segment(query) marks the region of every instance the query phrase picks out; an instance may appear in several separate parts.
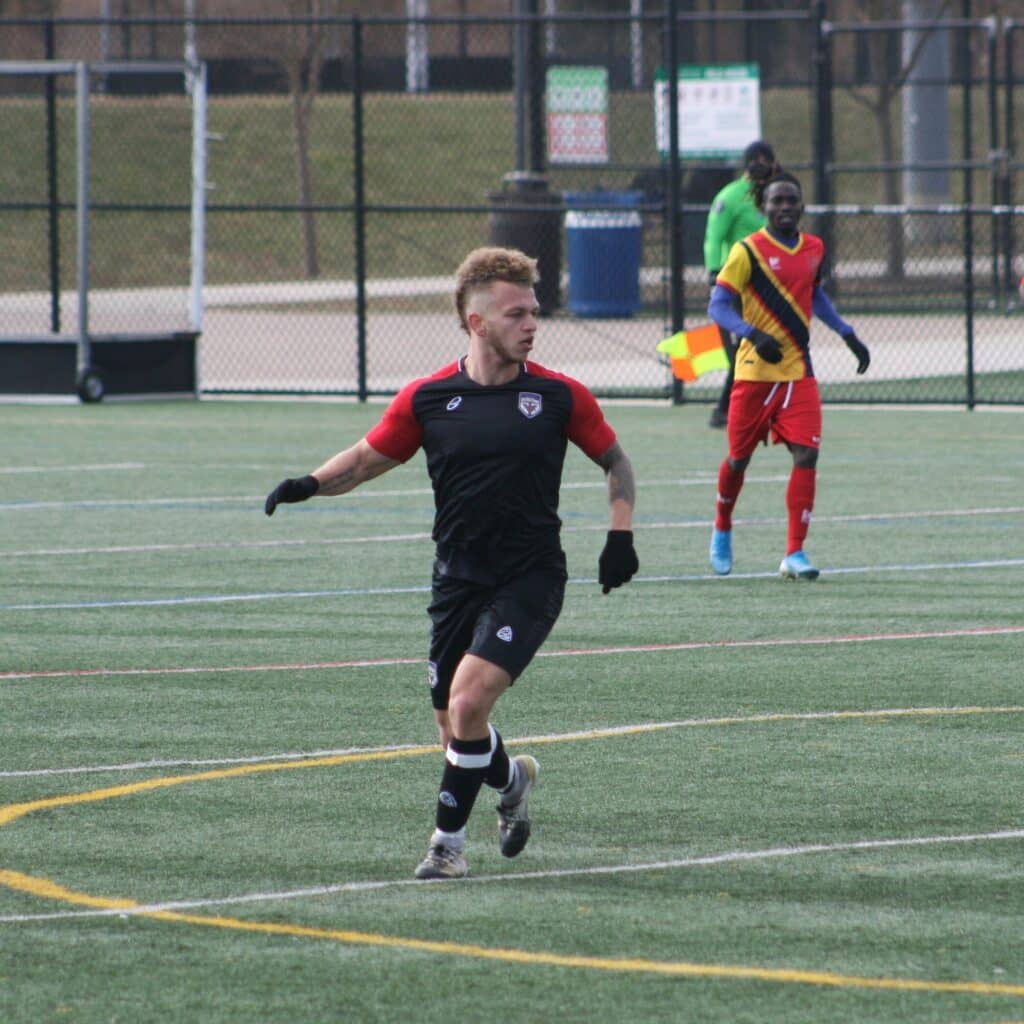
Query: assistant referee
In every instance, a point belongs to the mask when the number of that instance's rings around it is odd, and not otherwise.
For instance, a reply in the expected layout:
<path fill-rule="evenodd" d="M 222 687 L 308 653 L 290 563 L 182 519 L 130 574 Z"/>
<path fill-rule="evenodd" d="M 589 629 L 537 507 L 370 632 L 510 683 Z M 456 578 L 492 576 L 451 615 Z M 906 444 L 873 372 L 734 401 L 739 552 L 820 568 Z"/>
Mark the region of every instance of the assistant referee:
<path fill-rule="evenodd" d="M 503 856 L 515 857 L 531 835 L 526 797 L 537 779 L 539 764 L 529 754 L 510 758 L 489 718 L 498 699 L 523 672 L 552 629 L 561 610 L 567 577 L 566 560 L 560 541 L 559 497 L 566 446 L 571 440 L 605 472 L 611 524 L 599 562 L 598 580 L 605 594 L 629 581 L 639 568 L 631 534 L 635 489 L 632 466 L 591 392 L 578 381 L 530 361 L 538 320 L 536 261 L 516 249 L 484 248 L 472 251 L 456 272 L 455 304 L 460 324 L 470 338 L 466 356 L 404 387 L 366 437 L 332 457 L 310 475 L 283 480 L 266 499 L 265 512 L 271 516 L 279 503 L 303 501 L 316 495 L 341 495 L 408 460 L 422 446 L 436 501 L 433 535 L 436 547 L 429 612 L 432 625 L 428 672 L 433 707 L 445 756 L 433 831 L 425 858 L 415 871 L 416 878 L 459 878 L 469 873 L 463 850 L 468 819 L 483 783 L 498 791 L 499 845 Z"/>

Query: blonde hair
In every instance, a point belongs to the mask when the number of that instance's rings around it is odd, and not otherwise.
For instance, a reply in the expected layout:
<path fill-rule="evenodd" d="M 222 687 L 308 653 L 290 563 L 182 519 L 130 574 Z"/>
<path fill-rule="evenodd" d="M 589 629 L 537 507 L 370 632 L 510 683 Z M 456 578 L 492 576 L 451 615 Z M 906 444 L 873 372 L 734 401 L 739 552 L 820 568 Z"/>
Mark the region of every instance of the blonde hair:
<path fill-rule="evenodd" d="M 482 247 L 472 251 L 463 261 L 456 273 L 456 284 L 454 297 L 455 307 L 462 329 L 470 334 L 466 310 L 471 293 L 487 287 L 496 282 L 504 282 L 532 287 L 539 279 L 537 271 L 537 261 L 519 250 L 497 247 Z"/>

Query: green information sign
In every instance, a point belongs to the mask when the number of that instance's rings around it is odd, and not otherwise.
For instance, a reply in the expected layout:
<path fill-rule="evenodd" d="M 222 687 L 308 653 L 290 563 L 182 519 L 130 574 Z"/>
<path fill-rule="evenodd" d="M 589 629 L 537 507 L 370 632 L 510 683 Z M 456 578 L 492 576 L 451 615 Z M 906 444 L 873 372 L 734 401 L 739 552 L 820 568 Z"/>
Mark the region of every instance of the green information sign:
<path fill-rule="evenodd" d="M 679 131 L 679 156 L 689 158 L 714 157 L 737 158 L 749 143 L 761 137 L 759 68 L 755 63 L 728 65 L 680 65 L 677 70 L 677 88 Z M 656 144 L 659 155 L 668 156 L 668 77 L 664 68 L 657 68 L 654 89 Z"/>
<path fill-rule="evenodd" d="M 555 67 L 548 68 L 546 76 L 546 100 L 548 160 L 552 163 L 608 163 L 608 73 L 605 67 Z"/>

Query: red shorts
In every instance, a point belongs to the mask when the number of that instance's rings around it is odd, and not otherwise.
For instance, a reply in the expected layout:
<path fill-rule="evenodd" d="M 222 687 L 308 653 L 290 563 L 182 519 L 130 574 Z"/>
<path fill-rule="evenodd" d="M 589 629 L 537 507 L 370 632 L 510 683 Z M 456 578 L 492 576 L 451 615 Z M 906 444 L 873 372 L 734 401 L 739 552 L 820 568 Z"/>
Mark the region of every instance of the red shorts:
<path fill-rule="evenodd" d="M 766 441 L 770 431 L 773 444 L 783 442 L 816 449 L 821 443 L 822 413 L 820 395 L 816 379 L 808 377 L 789 382 L 735 381 L 731 390 L 728 419 L 729 457 L 736 460 L 749 458 L 760 442 Z"/>

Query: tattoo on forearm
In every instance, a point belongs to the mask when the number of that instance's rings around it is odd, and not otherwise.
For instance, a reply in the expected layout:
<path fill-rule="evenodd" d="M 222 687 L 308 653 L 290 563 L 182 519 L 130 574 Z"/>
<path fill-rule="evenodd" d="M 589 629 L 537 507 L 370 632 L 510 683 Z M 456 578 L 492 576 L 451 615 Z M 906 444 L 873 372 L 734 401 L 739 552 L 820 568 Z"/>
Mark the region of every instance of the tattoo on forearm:
<path fill-rule="evenodd" d="M 631 506 L 635 503 L 635 480 L 630 461 L 618 443 L 615 443 L 602 457 L 599 461 L 607 476 L 608 482 L 608 494 L 610 503 L 621 499 Z"/>

